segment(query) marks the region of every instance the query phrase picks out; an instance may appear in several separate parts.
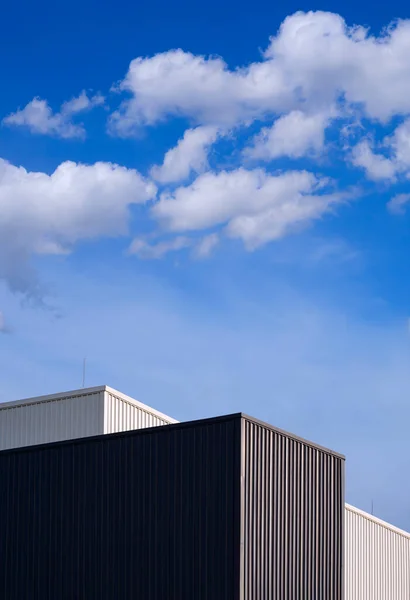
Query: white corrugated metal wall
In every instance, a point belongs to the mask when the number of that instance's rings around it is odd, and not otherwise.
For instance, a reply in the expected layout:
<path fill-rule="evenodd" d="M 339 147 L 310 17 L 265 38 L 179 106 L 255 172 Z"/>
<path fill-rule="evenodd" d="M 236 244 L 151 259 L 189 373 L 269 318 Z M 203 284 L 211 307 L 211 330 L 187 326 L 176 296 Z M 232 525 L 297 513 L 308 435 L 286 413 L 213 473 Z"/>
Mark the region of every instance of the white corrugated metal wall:
<path fill-rule="evenodd" d="M 104 434 L 169 424 L 177 421 L 107 386 L 100 386 L 95 388 L 91 388 L 14 402 L 0 404 L 0 450 Z"/>
<path fill-rule="evenodd" d="M 353 507 L 346 505 L 345 518 L 345 600 L 410 600 L 410 535 Z"/>
<path fill-rule="evenodd" d="M 173 419 L 162 414 L 155 410 L 121 394 L 107 387 L 105 394 L 104 421 L 104 433 L 110 433 L 165 425 L 178 422 Z"/>
<path fill-rule="evenodd" d="M 72 394 L 50 396 L 13 403 L 0 404 L 0 450 L 33 445 L 96 435 L 103 432 L 104 413 L 103 415 L 103 389 L 84 391 L 84 393 L 73 392 Z"/>

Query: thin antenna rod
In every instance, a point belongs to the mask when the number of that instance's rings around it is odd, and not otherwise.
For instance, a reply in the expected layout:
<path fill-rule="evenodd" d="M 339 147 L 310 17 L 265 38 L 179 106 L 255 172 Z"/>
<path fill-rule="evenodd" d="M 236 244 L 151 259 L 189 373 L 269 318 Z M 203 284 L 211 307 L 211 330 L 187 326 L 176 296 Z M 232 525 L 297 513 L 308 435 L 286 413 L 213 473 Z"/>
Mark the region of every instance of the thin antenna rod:
<path fill-rule="evenodd" d="M 84 389 L 85 385 L 86 368 L 86 358 L 84 358 L 83 363 L 83 377 L 82 386 Z"/>
<path fill-rule="evenodd" d="M 371 510 L 371 515 L 374 516 L 374 503 L 372 499 Z"/>

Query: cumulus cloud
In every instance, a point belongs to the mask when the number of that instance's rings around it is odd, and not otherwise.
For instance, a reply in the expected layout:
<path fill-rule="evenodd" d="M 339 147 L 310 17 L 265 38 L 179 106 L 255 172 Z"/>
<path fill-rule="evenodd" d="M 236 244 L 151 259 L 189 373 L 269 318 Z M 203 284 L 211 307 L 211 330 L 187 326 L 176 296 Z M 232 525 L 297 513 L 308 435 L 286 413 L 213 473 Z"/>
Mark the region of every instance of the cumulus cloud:
<path fill-rule="evenodd" d="M 160 121 L 170 116 L 183 116 L 199 124 L 230 125 L 269 115 L 280 115 L 294 110 L 327 111 L 332 105 L 360 107 L 364 116 L 384 122 L 396 115 L 407 115 L 410 111 L 410 20 L 399 21 L 387 29 L 378 37 L 370 35 L 366 27 L 349 27 L 340 15 L 318 11 L 305 13 L 299 12 L 287 18 L 271 41 L 261 60 L 243 68 L 229 69 L 222 58 L 199 56 L 178 49 L 148 57 L 139 57 L 131 62 L 128 72 L 118 88 L 132 94 L 111 117 L 111 129 L 122 135 L 132 134 L 135 128 Z"/>
<path fill-rule="evenodd" d="M 384 149 L 388 156 L 375 152 L 368 140 L 364 140 L 353 148 L 353 164 L 364 169 L 370 179 L 376 180 L 380 180 L 384 179 L 394 181 L 398 175 L 402 174 L 408 177 L 410 173 L 410 119 L 407 119 L 395 129 L 392 135 L 385 137 L 382 144 Z"/>
<path fill-rule="evenodd" d="M 150 167 L 150 177 L 162 185 L 172 184 L 148 210 L 155 221 L 154 243 L 140 237 L 138 230 L 128 252 L 150 259 L 189 247 L 196 256 L 208 256 L 223 236 L 239 238 L 249 249 L 282 237 L 326 214 L 347 196 L 327 185 L 325 178 L 303 170 L 303 163 L 286 172 L 239 168 L 235 158 L 245 155 L 259 161 L 273 161 L 283 156 L 296 160 L 324 153 L 326 132 L 332 127 L 332 140 L 350 130 L 345 166 L 361 168 L 369 179 L 394 183 L 410 175 L 410 20 L 399 21 L 375 37 L 362 27 L 349 27 L 339 15 L 322 11 L 294 14 L 285 20 L 258 61 L 232 70 L 222 58 L 200 56 L 178 49 L 133 60 L 118 89 L 128 95 L 109 119 L 110 132 L 126 137 L 145 127 L 175 116 L 189 123 L 187 130 L 176 146 L 167 151 L 161 164 Z M 156 187 L 135 171 L 104 163 L 88 166 L 65 162 L 52 174 L 31 173 L 0 161 L 0 276 L 16 289 L 37 289 L 36 273 L 30 268 L 30 256 L 68 253 L 78 240 L 121 234 L 127 230 L 129 205 L 156 197 Z M 46 100 L 36 99 L 3 121 L 9 125 L 25 125 L 33 131 L 63 137 L 84 137 L 84 127 L 74 117 L 105 101 L 100 95 L 90 97 L 84 92 L 53 112 Z M 229 130 L 238 145 L 224 163 L 232 170 L 222 170 L 221 163 L 211 172 L 207 159 L 212 145 Z M 389 203 L 389 209 L 397 212 L 405 205 L 404 196 L 397 196 Z M 253 138 L 257 121 L 263 129 Z M 378 129 L 363 135 L 361 127 Z M 252 135 L 244 128 L 253 124 Z"/>
<path fill-rule="evenodd" d="M 283 116 L 276 120 L 272 127 L 262 129 L 261 133 L 256 136 L 251 147 L 246 149 L 245 154 L 252 158 L 265 160 L 269 160 L 284 156 L 295 158 L 299 158 L 311 152 L 318 152 L 323 149 L 325 138 L 325 131 L 328 121 L 328 116 L 322 113 L 310 115 L 306 114 L 299 110 L 295 110 Z"/>
<path fill-rule="evenodd" d="M 161 194 L 160 200 L 153 208 L 153 213 L 167 229 L 176 232 L 201 230 L 217 226 L 224 226 L 228 236 L 241 238 L 248 247 L 253 247 L 284 236 L 296 226 L 307 223 L 323 215 L 339 199 L 337 194 L 330 195 L 321 193 L 323 182 L 310 173 L 303 171 L 288 172 L 280 175 L 271 175 L 260 169 L 249 171 L 241 168 L 230 172 L 206 173 L 200 176 L 189 186 L 177 188 L 174 192 Z"/>
<path fill-rule="evenodd" d="M 410 204 L 410 194 L 399 194 L 395 196 L 389 201 L 388 206 L 389 211 L 394 214 L 404 214 L 407 208 Z"/>
<path fill-rule="evenodd" d="M 290 77 L 293 89 L 298 89 L 300 95 L 305 101 L 328 105 L 331 100 L 343 98 L 347 103 L 362 106 L 365 114 L 374 119 L 384 121 L 397 114 L 406 115 L 410 110 L 410 66 L 407 58 L 410 47 L 410 21 L 399 21 L 387 29 L 378 37 L 370 35 L 366 28 L 358 26 L 348 27 L 341 16 L 331 13 L 321 11 L 305 13 L 299 12 L 284 21 L 277 36 L 272 38 L 270 46 L 265 54 L 266 59 L 280 62 Z"/>
<path fill-rule="evenodd" d="M 77 164 L 73 162 L 62 163 L 53 173 L 29 172 L 21 167 L 17 167 L 4 160 L 0 160 L 0 278 L 6 281 L 13 290 L 35 295 L 38 285 L 36 274 L 30 265 L 31 256 L 42 254 L 59 254 L 69 252 L 78 241 L 128 234 L 129 208 L 132 204 L 143 203 L 156 195 L 156 187 L 140 175 L 137 171 L 102 162 L 91 165 Z"/>
<path fill-rule="evenodd" d="M 103 105 L 105 101 L 104 97 L 100 93 L 89 98 L 84 90 L 80 95 L 62 104 L 59 112 L 54 113 L 46 100 L 35 98 L 22 109 L 15 112 L 2 119 L 4 124 L 10 126 L 21 126 L 26 127 L 33 133 L 48 135 L 64 138 L 81 138 L 85 137 L 85 130 L 83 124 L 76 124 L 72 122 L 73 117 L 78 114 L 90 110 L 94 107 Z"/>
<path fill-rule="evenodd" d="M 131 62 L 128 73 L 120 85 L 120 90 L 132 93 L 132 99 L 123 102 L 120 108 L 111 117 L 111 130 L 121 135 L 131 135 L 142 125 L 153 124 L 169 116 L 183 115 L 201 124 L 222 125 L 231 125 L 246 117 L 251 118 L 260 113 L 262 108 L 271 109 L 274 97 L 278 107 L 291 100 L 284 84 L 280 81 L 282 74 L 275 68 L 263 63 L 251 65 L 247 70 L 230 71 L 221 58 L 207 58 L 179 50 L 173 50 L 147 58 L 137 58 Z M 281 89 L 287 98 L 281 97 Z"/>
<path fill-rule="evenodd" d="M 209 126 L 187 130 L 182 138 L 175 147 L 169 150 L 166 154 L 162 165 L 153 167 L 150 173 L 153 178 L 159 182 L 164 183 L 176 182 L 188 178 L 191 172 L 199 173 L 205 170 L 209 164 L 207 159 L 209 147 L 215 142 L 218 132 L 217 128 Z"/>
<path fill-rule="evenodd" d="M 352 155 L 352 163 L 356 166 L 364 169 L 369 179 L 376 180 L 382 180 L 386 179 L 391 180 L 395 179 L 397 169 L 395 163 L 390 159 L 380 154 L 374 153 L 368 140 L 364 140 L 353 148 Z"/>

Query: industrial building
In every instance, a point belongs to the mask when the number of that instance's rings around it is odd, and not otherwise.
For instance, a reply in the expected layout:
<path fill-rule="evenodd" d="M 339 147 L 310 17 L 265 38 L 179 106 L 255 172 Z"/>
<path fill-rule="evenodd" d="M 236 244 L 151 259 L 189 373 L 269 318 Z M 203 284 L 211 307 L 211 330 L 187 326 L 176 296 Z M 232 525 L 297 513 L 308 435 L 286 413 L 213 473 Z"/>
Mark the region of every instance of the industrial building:
<path fill-rule="evenodd" d="M 106 386 L 100 386 L 64 393 L 60 393 L 0 404 L 0 450 L 111 433 L 175 423 L 175 420 L 118 391 Z"/>
<path fill-rule="evenodd" d="M 344 503 L 344 456 L 242 414 L 181 423 L 107 386 L 0 404 L 0 598 L 10 600 L 246 600 L 410 600 L 410 535 Z"/>

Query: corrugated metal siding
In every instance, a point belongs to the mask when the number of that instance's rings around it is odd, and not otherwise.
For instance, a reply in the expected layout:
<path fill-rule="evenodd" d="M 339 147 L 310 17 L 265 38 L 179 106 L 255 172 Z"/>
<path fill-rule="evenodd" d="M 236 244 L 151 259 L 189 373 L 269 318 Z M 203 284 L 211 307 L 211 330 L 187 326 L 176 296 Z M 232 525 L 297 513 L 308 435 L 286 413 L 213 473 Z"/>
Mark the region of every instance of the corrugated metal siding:
<path fill-rule="evenodd" d="M 241 419 L 237 417 L 153 429 L 4 452 L 0 452 L 0 599 L 13 600 L 234 600 L 239 595 L 239 527 Z"/>
<path fill-rule="evenodd" d="M 103 392 L 65 397 L 47 401 L 33 402 L 2 407 L 0 403 L 0 450 L 13 448 L 96 435 L 103 433 Z"/>
<path fill-rule="evenodd" d="M 362 512 L 348 506 L 346 506 L 346 600 L 410 600 L 410 535 L 398 531 Z"/>
<path fill-rule="evenodd" d="M 156 415 L 154 411 L 150 412 L 148 407 L 144 409 L 110 392 L 106 391 L 104 405 L 104 433 L 111 433 L 152 427 L 165 425 L 174 422 L 170 419 L 163 418 Z"/>
<path fill-rule="evenodd" d="M 343 600 L 344 506 L 344 458 L 323 451 L 254 422 L 245 419 L 244 423 L 243 476 L 243 521 L 242 530 L 243 542 L 242 571 L 243 600 Z"/>

